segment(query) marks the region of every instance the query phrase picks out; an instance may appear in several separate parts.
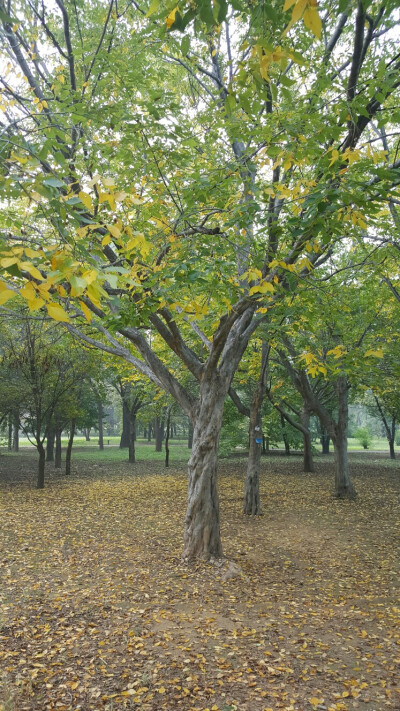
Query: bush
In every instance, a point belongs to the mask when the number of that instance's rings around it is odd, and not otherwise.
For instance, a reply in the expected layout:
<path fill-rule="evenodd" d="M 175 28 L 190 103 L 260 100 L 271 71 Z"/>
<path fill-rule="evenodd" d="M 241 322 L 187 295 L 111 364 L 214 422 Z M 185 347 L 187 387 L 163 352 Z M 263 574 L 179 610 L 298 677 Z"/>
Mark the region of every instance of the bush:
<path fill-rule="evenodd" d="M 369 431 L 366 427 L 362 427 L 357 429 L 354 435 L 355 437 L 363 447 L 364 449 L 368 449 L 372 441 L 372 437 Z"/>

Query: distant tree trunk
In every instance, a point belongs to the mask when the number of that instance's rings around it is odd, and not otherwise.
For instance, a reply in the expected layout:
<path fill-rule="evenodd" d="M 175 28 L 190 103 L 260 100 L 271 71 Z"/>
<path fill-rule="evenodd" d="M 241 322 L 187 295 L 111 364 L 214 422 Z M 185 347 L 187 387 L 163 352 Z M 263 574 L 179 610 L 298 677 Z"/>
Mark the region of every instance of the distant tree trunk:
<path fill-rule="evenodd" d="M 283 415 L 281 413 L 281 422 L 282 436 L 285 448 L 285 451 L 286 455 L 290 455 L 290 447 L 287 435 L 285 419 Z"/>
<path fill-rule="evenodd" d="M 148 426 L 147 441 L 150 442 L 151 442 L 152 436 L 152 425 L 150 422 Z"/>
<path fill-rule="evenodd" d="M 45 480 L 45 468 L 46 452 L 42 442 L 38 442 L 36 446 L 38 451 L 39 457 L 38 469 L 37 486 L 38 489 L 43 489 Z"/>
<path fill-rule="evenodd" d="M 54 426 L 50 425 L 47 436 L 46 445 L 46 462 L 54 462 L 54 454 L 55 434 L 55 430 Z"/>
<path fill-rule="evenodd" d="M 155 439 L 155 452 L 162 452 L 162 445 L 164 438 L 164 412 L 162 416 L 163 417 L 157 416 L 154 421 Z"/>
<path fill-rule="evenodd" d="M 90 441 L 90 428 L 85 428 L 84 431 L 85 435 L 85 439 L 86 441 Z"/>
<path fill-rule="evenodd" d="M 97 401 L 98 409 L 98 441 L 99 449 L 102 450 L 104 449 L 103 428 L 103 405 L 101 400 L 100 399 Z"/>
<path fill-rule="evenodd" d="M 171 413 L 172 407 L 170 406 L 167 411 L 166 427 L 165 448 L 165 467 L 168 468 L 169 466 L 169 456 L 170 452 L 169 447 L 169 443 L 171 424 Z"/>
<path fill-rule="evenodd" d="M 335 494 L 337 498 L 345 499 L 354 499 L 357 495 L 350 479 L 348 461 L 347 439 L 348 421 L 348 386 L 346 376 L 339 376 L 337 383 L 338 409 L 338 420 L 333 432 L 331 434 L 334 446 L 336 470 L 335 479 Z"/>
<path fill-rule="evenodd" d="M 62 444 L 61 439 L 62 431 L 63 430 L 58 427 L 56 427 L 55 434 L 55 442 L 56 440 L 55 449 L 55 468 L 59 469 L 61 468 L 62 448 Z"/>
<path fill-rule="evenodd" d="M 262 407 L 266 389 L 266 383 L 268 359 L 270 349 L 264 340 L 262 346 L 260 370 L 259 378 L 254 390 L 250 405 L 249 416 L 249 451 L 244 491 L 243 510 L 244 515 L 261 515 L 261 506 L 259 485 L 261 453 L 263 443 L 262 426 Z"/>
<path fill-rule="evenodd" d="M 66 475 L 70 475 L 71 471 L 71 459 L 73 443 L 75 433 L 76 425 L 76 421 L 73 417 L 70 424 L 70 433 L 66 453 L 66 469 L 65 471 Z"/>
<path fill-rule="evenodd" d="M 19 449 L 19 437 L 20 419 L 18 414 L 13 415 L 13 451 L 18 453 Z"/>
<path fill-rule="evenodd" d="M 304 472 L 308 472 L 311 473 L 315 471 L 314 466 L 312 450 L 311 436 L 310 429 L 310 412 L 308 408 L 304 404 L 300 416 L 300 420 L 303 428 L 302 432 L 303 436 L 303 466 Z"/>
<path fill-rule="evenodd" d="M 8 451 L 12 451 L 13 433 L 13 424 L 12 417 L 10 414 L 8 417 Z"/>
<path fill-rule="evenodd" d="M 123 401 L 122 414 L 123 415 L 122 420 L 122 431 L 119 448 L 128 448 L 130 440 L 130 417 L 128 405 Z"/>
<path fill-rule="evenodd" d="M 135 447 L 136 433 L 136 412 L 134 409 L 127 413 L 129 414 L 129 463 L 135 463 L 136 459 Z"/>
<path fill-rule="evenodd" d="M 384 413 L 380 402 L 378 398 L 374 394 L 374 398 L 382 421 L 389 446 L 390 458 L 396 459 L 394 446 L 395 444 L 395 438 L 396 422 L 395 418 L 391 418 L 391 426 L 389 423 Z"/>
<path fill-rule="evenodd" d="M 191 422 L 189 420 L 188 437 L 188 448 L 191 449 L 192 449 L 193 441 L 193 426 Z"/>
<path fill-rule="evenodd" d="M 330 453 L 330 438 L 328 433 L 324 427 L 322 430 L 321 438 L 322 450 L 322 454 L 327 455 Z"/>

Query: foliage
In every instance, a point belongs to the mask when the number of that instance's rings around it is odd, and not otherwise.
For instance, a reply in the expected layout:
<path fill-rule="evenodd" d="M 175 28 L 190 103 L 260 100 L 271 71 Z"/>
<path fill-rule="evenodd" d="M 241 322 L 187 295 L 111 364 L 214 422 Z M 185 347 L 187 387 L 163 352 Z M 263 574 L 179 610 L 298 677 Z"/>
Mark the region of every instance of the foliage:
<path fill-rule="evenodd" d="M 355 431 L 354 436 L 359 442 L 363 447 L 364 449 L 368 449 L 372 442 L 372 437 L 370 431 L 365 427 L 360 427 Z"/>

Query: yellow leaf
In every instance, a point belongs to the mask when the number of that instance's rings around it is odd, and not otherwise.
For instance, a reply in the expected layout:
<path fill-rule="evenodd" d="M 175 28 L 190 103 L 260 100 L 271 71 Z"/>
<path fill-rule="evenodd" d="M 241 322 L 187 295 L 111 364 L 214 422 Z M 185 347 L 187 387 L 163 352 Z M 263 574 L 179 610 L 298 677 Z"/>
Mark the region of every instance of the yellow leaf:
<path fill-rule="evenodd" d="M 79 304 L 85 316 L 86 320 L 90 323 L 92 319 L 92 313 L 88 307 L 81 301 L 79 301 Z"/>
<path fill-rule="evenodd" d="M 166 21 L 167 28 L 169 28 L 174 24 L 175 20 L 176 13 L 178 12 L 178 6 L 177 6 L 170 12 L 171 13 L 167 16 Z"/>
<path fill-rule="evenodd" d="M 121 233 L 121 229 L 116 225 L 111 224 L 107 224 L 106 226 L 110 233 L 113 237 L 117 238 L 119 237 Z"/>
<path fill-rule="evenodd" d="M 7 268 L 15 264 L 19 265 L 19 259 L 16 257 L 9 257 L 1 259 L 0 264 L 2 267 Z"/>
<path fill-rule="evenodd" d="M 102 178 L 102 182 L 105 187 L 113 187 L 115 186 L 115 182 L 113 178 L 109 178 L 105 177 L 107 178 Z"/>
<path fill-rule="evenodd" d="M 319 39 L 321 38 L 322 28 L 322 23 L 317 8 L 313 7 L 308 7 L 304 13 L 303 20 L 306 27 Z"/>
<path fill-rule="evenodd" d="M 0 305 L 2 305 L 8 301 L 11 297 L 17 296 L 17 293 L 8 288 L 5 284 L 0 282 Z"/>
<path fill-rule="evenodd" d="M 43 277 L 39 270 L 31 263 L 29 262 L 21 262 L 19 266 L 21 270 L 27 271 L 30 275 L 36 279 L 43 280 Z"/>
<path fill-rule="evenodd" d="M 370 356 L 372 356 L 378 358 L 382 358 L 384 357 L 384 353 L 382 349 L 378 349 L 374 350 L 375 349 L 370 349 L 366 351 L 365 356 L 365 357 Z"/>
<path fill-rule="evenodd" d="M 106 234 L 101 243 L 102 247 L 106 246 L 107 245 L 111 242 L 111 236 L 110 234 Z"/>
<path fill-rule="evenodd" d="M 41 308 L 45 303 L 44 299 L 38 297 L 31 300 L 27 301 L 28 307 L 30 311 L 35 311 Z"/>
<path fill-rule="evenodd" d="M 314 706 L 317 706 L 323 703 L 324 701 L 324 699 L 322 698 L 312 697 L 309 699 L 310 703 Z"/>
<path fill-rule="evenodd" d="M 296 0 L 285 0 L 284 7 L 283 6 L 283 11 L 286 12 L 291 6 L 295 4 Z"/>
<path fill-rule="evenodd" d="M 329 167 L 338 160 L 340 155 L 339 153 L 340 152 L 335 149 L 333 149 L 331 155 L 331 160 L 329 164 Z"/>
<path fill-rule="evenodd" d="M 69 322 L 70 320 L 68 315 L 60 304 L 57 304 L 53 302 L 46 305 L 47 310 L 50 317 L 55 320 L 61 322 Z"/>
<path fill-rule="evenodd" d="M 93 211 L 93 207 L 92 200 L 91 196 L 83 191 L 79 191 L 79 198 L 86 208 L 92 213 Z"/>
<path fill-rule="evenodd" d="M 307 4 L 307 0 L 298 0 L 293 10 L 290 24 L 294 24 L 300 19 L 303 14 L 304 11 Z"/>

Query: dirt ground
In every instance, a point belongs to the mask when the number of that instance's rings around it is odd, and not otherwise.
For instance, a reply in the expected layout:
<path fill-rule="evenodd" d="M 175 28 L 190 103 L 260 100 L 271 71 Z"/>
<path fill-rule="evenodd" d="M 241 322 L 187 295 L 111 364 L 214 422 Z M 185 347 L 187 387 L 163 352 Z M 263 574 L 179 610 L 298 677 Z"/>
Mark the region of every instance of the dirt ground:
<path fill-rule="evenodd" d="M 75 462 L 69 479 L 48 465 L 46 490 L 33 489 L 36 461 L 32 454 L 0 457 L 0 711 L 142 710 L 193 711 L 312 711 L 379 711 L 400 708 L 400 601 L 399 582 L 400 466 L 374 454 L 353 457 L 352 474 L 359 495 L 355 502 L 339 502 L 332 497 L 333 469 L 331 459 L 319 459 L 316 475 L 302 474 L 300 458 L 263 459 L 262 486 L 264 516 L 249 520 L 240 513 L 245 459 L 225 460 L 220 467 L 221 527 L 226 561 L 185 566 L 180 559 L 187 484 L 184 468 L 165 470 L 161 463 L 113 464 Z"/>

